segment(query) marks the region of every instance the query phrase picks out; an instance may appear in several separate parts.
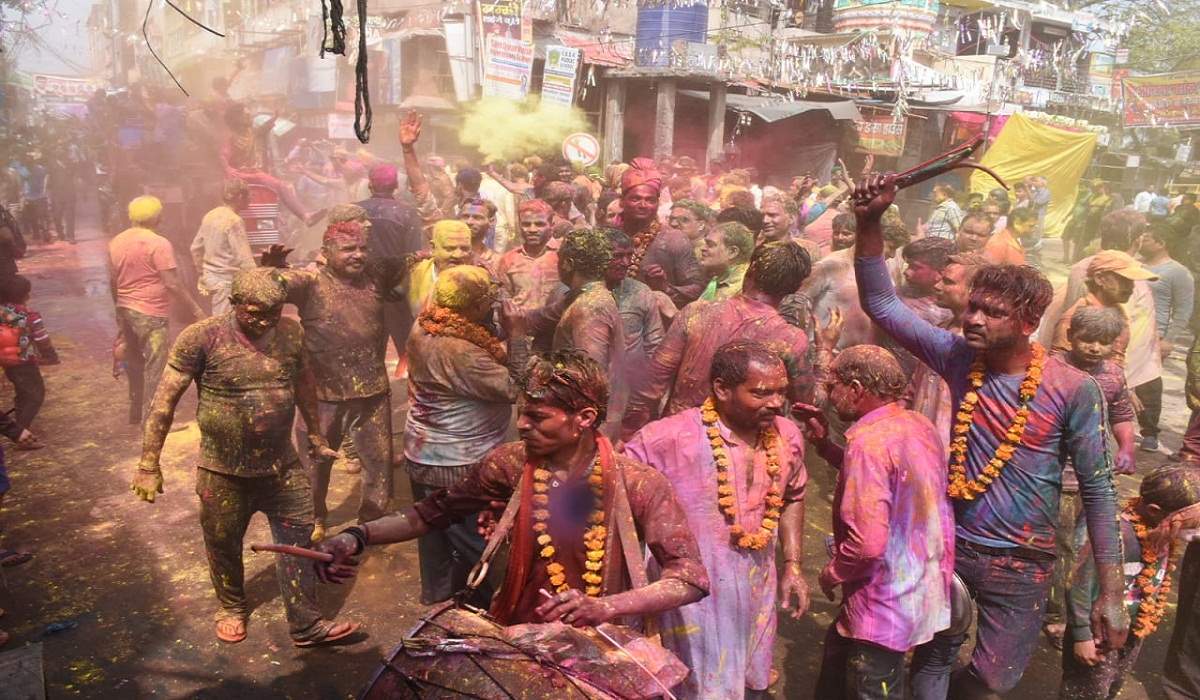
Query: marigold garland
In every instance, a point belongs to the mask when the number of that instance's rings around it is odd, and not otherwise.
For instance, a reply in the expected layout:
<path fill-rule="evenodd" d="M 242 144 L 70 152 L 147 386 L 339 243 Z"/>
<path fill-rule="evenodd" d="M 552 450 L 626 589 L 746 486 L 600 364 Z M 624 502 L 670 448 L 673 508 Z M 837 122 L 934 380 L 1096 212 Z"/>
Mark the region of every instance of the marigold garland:
<path fill-rule="evenodd" d="M 457 338 L 468 342 L 481 348 L 501 364 L 507 364 L 507 351 L 502 342 L 481 325 L 474 323 L 457 313 L 445 307 L 432 306 L 421 312 L 418 320 L 422 328 L 432 335 Z"/>
<path fill-rule="evenodd" d="M 1179 555 L 1179 548 L 1176 541 L 1172 541 L 1169 546 L 1167 565 L 1160 586 L 1154 586 L 1154 578 L 1160 567 L 1161 557 L 1148 541 L 1151 530 L 1143 523 L 1137 509 L 1141 502 L 1141 498 L 1133 498 L 1125 503 L 1123 514 L 1130 522 L 1141 545 L 1143 568 L 1134 581 L 1134 590 L 1141 599 L 1137 617 L 1130 632 L 1140 639 L 1144 639 L 1156 630 L 1165 613 L 1171 587 L 1171 573 L 1175 571 Z"/>
<path fill-rule="evenodd" d="M 628 277 L 635 279 L 640 269 L 641 263 L 649 248 L 659 233 L 661 228 L 660 223 L 655 219 L 647 229 L 635 235 L 633 239 L 634 249 L 630 265 L 628 269 Z"/>
<path fill-rule="evenodd" d="M 974 418 L 974 412 L 980 400 L 979 390 L 983 383 L 986 367 L 986 356 L 981 352 L 972 365 L 968 375 L 969 389 L 957 411 L 950 451 L 949 481 L 947 492 L 950 497 L 965 500 L 972 500 L 985 493 L 1013 456 L 1020 445 L 1029 419 L 1029 404 L 1036 394 L 1042 380 L 1042 373 L 1045 362 L 1045 349 L 1037 343 L 1031 343 L 1032 356 L 1024 380 L 1020 383 L 1019 393 L 1021 405 L 995 454 L 976 479 L 967 479 L 965 467 L 969 434 Z"/>
<path fill-rule="evenodd" d="M 769 544 L 779 522 L 783 505 L 781 481 L 782 470 L 777 452 L 782 440 L 774 428 L 759 433 L 759 446 L 766 448 L 766 471 L 771 481 L 766 494 L 764 516 L 760 527 L 756 533 L 747 532 L 739 522 L 736 501 L 736 490 L 729 477 L 730 459 L 724 441 L 717 426 L 718 416 L 713 399 L 709 397 L 701 407 L 703 421 L 716 467 L 718 486 L 718 505 L 730 526 L 731 541 L 739 548 L 746 550 L 761 550 Z"/>
<path fill-rule="evenodd" d="M 604 522 L 603 501 L 603 471 L 598 453 L 587 481 L 592 491 L 594 502 L 593 511 L 588 517 L 589 527 L 583 537 L 586 552 L 585 571 L 582 575 L 585 594 L 592 597 L 601 596 L 607 532 Z M 549 470 L 537 466 L 533 473 L 533 526 L 540 557 L 546 561 L 546 571 L 556 592 L 565 592 L 571 588 L 566 580 L 565 568 L 556 561 L 556 549 L 549 531 L 549 480 L 552 476 Z"/>

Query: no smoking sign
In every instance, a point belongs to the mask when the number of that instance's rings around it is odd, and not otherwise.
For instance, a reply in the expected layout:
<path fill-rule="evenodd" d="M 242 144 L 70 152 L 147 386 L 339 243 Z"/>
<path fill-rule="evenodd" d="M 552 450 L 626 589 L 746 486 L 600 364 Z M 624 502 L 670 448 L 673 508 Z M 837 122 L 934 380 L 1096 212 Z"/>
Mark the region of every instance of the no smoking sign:
<path fill-rule="evenodd" d="M 594 165 L 600 158 L 600 146 L 598 140 L 589 134 L 580 132 L 572 134 L 564 139 L 562 150 L 563 155 L 568 161 L 581 163 L 584 167 Z"/>

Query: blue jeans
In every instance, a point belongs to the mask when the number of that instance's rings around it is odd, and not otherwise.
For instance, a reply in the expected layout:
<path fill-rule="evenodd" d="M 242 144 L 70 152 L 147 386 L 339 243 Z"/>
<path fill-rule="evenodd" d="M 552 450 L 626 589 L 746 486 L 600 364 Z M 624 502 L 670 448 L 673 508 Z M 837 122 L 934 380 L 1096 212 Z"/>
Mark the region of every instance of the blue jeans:
<path fill-rule="evenodd" d="M 1014 557 L 985 554 L 965 548 L 960 541 L 956 549 L 955 571 L 963 579 L 976 602 L 978 613 L 977 638 L 970 665 L 951 674 L 950 669 L 967 635 L 953 636 L 940 635 L 916 649 L 912 662 L 911 684 L 915 700 L 940 700 L 946 698 L 995 698 L 1016 686 L 1036 648 L 1053 571 L 1054 559 L 1034 561 Z"/>
<path fill-rule="evenodd" d="M 825 638 L 823 656 L 814 695 L 817 700 L 885 700 L 905 697 L 905 652 L 892 650 L 867 642 L 844 637 L 838 632 L 836 619 L 828 629 Z"/>

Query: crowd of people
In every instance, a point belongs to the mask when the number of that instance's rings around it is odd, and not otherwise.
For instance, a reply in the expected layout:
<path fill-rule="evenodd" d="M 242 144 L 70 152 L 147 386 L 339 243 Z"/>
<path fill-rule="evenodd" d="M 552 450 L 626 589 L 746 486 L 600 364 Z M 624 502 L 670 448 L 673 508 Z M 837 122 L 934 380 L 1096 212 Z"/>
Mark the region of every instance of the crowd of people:
<path fill-rule="evenodd" d="M 486 610 L 501 624 L 555 622 L 584 627 L 620 622 L 649 630 L 691 670 L 677 697 L 760 698 L 778 678 L 772 665 L 780 611 L 800 618 L 809 608 L 809 584 L 803 573 L 805 527 L 833 531 L 816 588 L 841 605 L 825 639 L 816 697 L 993 698 L 1016 687 L 1043 633 L 1063 648 L 1062 698 L 1112 698 L 1164 613 L 1184 531 L 1200 527 L 1200 349 L 1188 353 L 1191 425 L 1172 464 L 1143 473 L 1139 498 L 1119 503 L 1113 475 L 1137 473 L 1137 451 L 1158 452 L 1165 360 L 1194 333 L 1191 240 L 1200 215 L 1190 194 L 1173 201 L 1147 190 L 1126 207 L 1103 181 L 1083 190 L 1066 235 L 1070 280 L 1056 291 L 1040 270 L 1049 190 L 1040 176 L 974 199 L 938 183 L 927 219 L 910 231 L 895 205 L 895 176 L 875 174 L 869 157 L 857 182 L 840 162 L 827 182 L 800 175 L 785 189 L 761 185 L 754 170 L 639 158 L 590 173 L 554 158 L 475 164 L 418 156 L 422 118 L 410 112 L 398 124 L 401 163 L 384 163 L 365 151 L 300 149 L 273 175 L 257 139 L 271 123 L 255 125 L 243 106 L 217 93 L 181 125 L 223 144 L 190 161 L 210 198 L 189 240 L 199 300 L 181 273 L 177 249 L 163 236 L 164 202 L 148 194 L 127 199 L 128 223 L 108 244 L 111 286 L 129 387 L 129 421 L 145 431 L 132 490 L 150 503 L 164 490 L 159 460 L 185 390 L 198 386 L 200 522 L 218 606 L 214 634 L 230 644 L 248 637 L 241 548 L 251 515 L 265 513 L 277 544 L 317 550 L 326 562 L 281 553 L 277 579 L 295 646 L 353 642 L 363 625 L 322 617 L 317 582 L 344 582 L 364 548 L 417 539 L 423 605 L 455 600 Z M 0 420 L 0 431 L 27 448 L 40 444 L 28 429 L 44 395 L 38 365 L 57 361 L 14 257 L 0 279 L 0 327 L 28 327 L 12 365 L 0 336 L 0 363 L 18 390 L 15 415 Z M 1183 584 L 1163 682 L 1173 699 L 1200 695 L 1200 544 L 1190 544 L 1177 576 Z M 253 185 L 273 190 L 298 224 L 283 244 L 253 251 L 242 218 Z M 326 501 L 335 462 L 362 475 L 356 523 L 335 533 Z M 805 522 L 808 469 L 819 464 L 836 474 L 831 522 Z M 407 385 L 403 436 L 395 443 L 388 356 Z M 482 577 L 471 572 L 504 539 L 511 544 L 506 567 Z M 974 650 L 966 667 L 953 668 L 974 610 Z M 394 502 L 396 468 L 411 481 L 412 503 Z M 169 321 L 181 310 L 195 320 L 172 342 Z"/>

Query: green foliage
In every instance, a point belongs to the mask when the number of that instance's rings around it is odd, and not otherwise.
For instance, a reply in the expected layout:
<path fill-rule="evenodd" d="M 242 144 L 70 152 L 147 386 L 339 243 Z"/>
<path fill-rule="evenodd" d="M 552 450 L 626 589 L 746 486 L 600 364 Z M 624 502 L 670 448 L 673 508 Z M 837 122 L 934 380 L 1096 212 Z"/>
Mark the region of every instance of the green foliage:
<path fill-rule="evenodd" d="M 1196 38 L 1200 33 L 1200 0 L 1094 0 L 1077 0 L 1066 4 L 1071 9 L 1090 11 L 1099 16 L 1131 23 L 1132 27 L 1129 37 L 1121 44 L 1130 51 L 1130 63 L 1127 67 L 1135 72 L 1160 73 L 1200 68 L 1200 43 Z"/>

